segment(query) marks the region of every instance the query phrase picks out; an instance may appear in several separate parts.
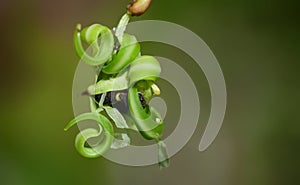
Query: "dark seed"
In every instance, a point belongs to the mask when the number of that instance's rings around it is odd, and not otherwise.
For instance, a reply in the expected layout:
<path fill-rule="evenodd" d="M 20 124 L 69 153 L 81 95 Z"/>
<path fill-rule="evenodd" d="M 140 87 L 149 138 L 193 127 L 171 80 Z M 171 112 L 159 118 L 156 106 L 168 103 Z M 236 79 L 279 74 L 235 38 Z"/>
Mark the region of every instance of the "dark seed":
<path fill-rule="evenodd" d="M 104 103 L 103 101 L 103 105 L 111 105 L 112 104 L 111 97 L 111 92 L 107 92 L 105 98 Z M 96 95 L 95 96 L 95 100 L 99 103 L 101 99 L 102 95 L 103 94 L 98 94 Z"/>
<path fill-rule="evenodd" d="M 140 102 L 141 102 L 143 108 L 145 108 L 147 103 L 144 97 L 141 93 L 138 93 Z"/>
<path fill-rule="evenodd" d="M 103 105 L 106 105 L 111 106 L 115 108 L 119 109 L 120 112 L 126 112 L 128 111 L 128 107 L 127 100 L 128 102 L 127 96 L 127 92 L 123 91 L 124 92 L 118 92 L 120 93 L 120 97 L 121 101 L 117 101 L 115 95 L 116 97 L 117 92 L 107 92 L 106 95 L 105 99 L 103 103 Z M 143 108 L 146 108 L 147 103 L 144 97 L 141 93 L 138 93 L 139 99 Z M 94 96 L 95 100 L 99 103 L 102 96 L 102 94 L 98 94 Z"/>
<path fill-rule="evenodd" d="M 98 94 L 94 96 L 94 97 L 97 103 L 98 101 L 98 104 L 101 98 L 102 94 Z"/>

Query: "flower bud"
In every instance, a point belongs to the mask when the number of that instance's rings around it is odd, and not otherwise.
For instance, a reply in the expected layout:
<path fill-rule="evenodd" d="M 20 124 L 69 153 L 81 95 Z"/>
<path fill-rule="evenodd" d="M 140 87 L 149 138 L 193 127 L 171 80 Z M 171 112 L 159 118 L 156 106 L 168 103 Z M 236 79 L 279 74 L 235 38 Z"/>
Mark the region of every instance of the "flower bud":
<path fill-rule="evenodd" d="M 134 1 L 130 3 L 127 7 L 127 13 L 133 16 L 139 16 L 145 13 L 149 7 L 151 3 L 152 0 L 132 0 Z"/>

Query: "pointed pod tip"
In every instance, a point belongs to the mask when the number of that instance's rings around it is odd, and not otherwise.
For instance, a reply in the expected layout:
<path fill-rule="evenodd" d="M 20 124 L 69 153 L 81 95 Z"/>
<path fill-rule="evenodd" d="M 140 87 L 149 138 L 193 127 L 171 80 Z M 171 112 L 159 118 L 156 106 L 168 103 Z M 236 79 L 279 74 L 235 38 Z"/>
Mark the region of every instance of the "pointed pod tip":
<path fill-rule="evenodd" d="M 79 22 L 76 26 L 77 31 L 80 32 L 82 28 L 81 24 Z"/>
<path fill-rule="evenodd" d="M 64 127 L 64 131 L 68 131 L 70 127 L 70 123 L 69 123 Z"/>
<path fill-rule="evenodd" d="M 168 168 L 170 165 L 168 158 L 167 160 L 160 162 L 159 161 L 159 166 L 160 170 L 163 170 L 164 168 Z"/>
<path fill-rule="evenodd" d="M 72 125 L 69 123 L 64 127 L 64 131 L 68 131 Z"/>

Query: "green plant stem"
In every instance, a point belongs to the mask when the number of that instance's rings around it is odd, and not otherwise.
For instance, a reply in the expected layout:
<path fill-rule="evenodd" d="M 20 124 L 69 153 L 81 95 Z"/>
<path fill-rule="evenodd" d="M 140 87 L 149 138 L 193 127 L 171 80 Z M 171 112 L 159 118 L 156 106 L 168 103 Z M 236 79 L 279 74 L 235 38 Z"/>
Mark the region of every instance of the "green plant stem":
<path fill-rule="evenodd" d="M 130 15 L 126 13 L 127 14 L 124 14 L 119 22 L 119 23 L 116 29 L 115 34 L 115 35 L 118 39 L 119 43 L 122 43 L 123 39 L 123 35 L 130 20 Z"/>

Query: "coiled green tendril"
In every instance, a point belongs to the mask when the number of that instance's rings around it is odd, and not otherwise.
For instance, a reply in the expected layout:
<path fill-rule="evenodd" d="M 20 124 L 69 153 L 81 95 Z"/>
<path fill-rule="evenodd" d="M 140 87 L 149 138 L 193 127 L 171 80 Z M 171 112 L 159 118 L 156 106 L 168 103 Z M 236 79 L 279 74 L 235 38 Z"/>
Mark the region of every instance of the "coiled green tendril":
<path fill-rule="evenodd" d="M 65 128 L 67 130 L 77 123 L 86 120 L 93 120 L 97 122 L 99 126 L 99 130 L 90 128 L 80 131 L 75 140 L 75 146 L 78 152 L 83 156 L 89 158 L 94 158 L 102 155 L 111 148 L 118 148 L 114 143 L 117 133 L 114 132 L 113 122 L 116 127 L 124 129 L 130 128 L 127 123 L 129 117 L 134 124 L 133 126 L 145 139 L 157 141 L 159 148 L 159 163 L 161 167 L 165 167 L 169 165 L 166 150 L 166 146 L 161 140 L 164 124 L 160 114 L 153 108 L 147 104 L 144 108 L 140 100 L 139 94 L 142 94 L 147 103 L 153 95 L 159 95 L 160 91 L 155 82 L 160 75 L 161 69 L 159 62 L 153 56 L 141 56 L 139 44 L 134 36 L 124 33 L 130 18 L 130 14 L 125 14 L 120 21 L 118 27 L 113 31 L 102 25 L 98 24 L 94 24 L 81 30 L 81 25 L 77 25 L 74 35 L 74 43 L 76 52 L 81 59 L 88 64 L 94 66 L 98 66 L 103 64 L 96 83 L 89 86 L 86 92 L 90 95 L 95 95 L 102 94 L 101 100 L 97 104 L 91 97 L 91 112 L 80 115 L 69 122 Z M 103 105 L 106 93 L 111 92 L 120 91 L 125 89 L 128 93 L 127 95 L 129 111 L 129 115 L 123 115 L 115 108 Z M 103 139 L 97 144 L 91 146 L 87 144 L 88 139 L 100 136 L 103 135 Z M 85 51 L 83 43 L 90 45 L 91 51 Z M 123 134 L 121 139 L 128 141 L 128 137 Z"/>
<path fill-rule="evenodd" d="M 111 145 L 113 141 L 114 130 L 109 120 L 104 116 L 95 112 L 90 112 L 92 113 L 85 113 L 81 115 L 80 115 L 71 121 L 69 123 L 65 128 L 65 130 L 67 130 L 74 125 L 79 122 L 85 120 L 92 120 L 96 121 L 99 125 L 99 131 L 93 128 L 89 128 L 82 131 L 77 135 L 75 142 L 75 146 L 78 152 L 83 156 L 89 158 L 93 158 L 98 157 L 104 154 Z M 85 144 L 87 139 L 95 137 L 100 136 L 103 131 L 104 130 L 105 137 L 103 141 L 99 144 L 96 146 L 92 148 L 85 147 Z"/>

